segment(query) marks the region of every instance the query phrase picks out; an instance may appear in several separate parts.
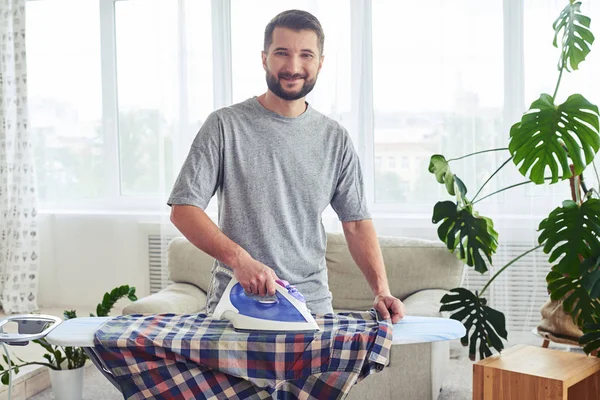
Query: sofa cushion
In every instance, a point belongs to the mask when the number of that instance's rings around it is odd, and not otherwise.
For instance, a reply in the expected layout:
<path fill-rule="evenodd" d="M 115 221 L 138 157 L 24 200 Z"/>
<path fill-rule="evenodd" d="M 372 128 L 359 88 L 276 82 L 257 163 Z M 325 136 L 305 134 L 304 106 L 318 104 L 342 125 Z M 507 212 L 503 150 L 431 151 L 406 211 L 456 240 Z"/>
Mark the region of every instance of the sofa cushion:
<path fill-rule="evenodd" d="M 169 273 L 168 278 L 174 282 L 184 282 L 193 284 L 205 292 L 207 292 L 211 277 L 211 272 L 214 262 L 214 258 L 199 249 L 184 237 L 176 237 L 171 240 L 168 247 L 168 267 Z"/>
<path fill-rule="evenodd" d="M 441 305 L 440 300 L 444 295 L 449 293 L 448 291 L 439 289 L 429 289 L 425 290 L 422 290 L 411 295 L 404 299 L 403 302 L 406 308 L 406 315 L 422 316 L 429 317 L 441 317 L 445 316 L 439 311 Z"/>
<path fill-rule="evenodd" d="M 424 289 L 443 289 L 448 290 L 460 285 L 463 272 L 463 263 L 440 242 L 423 239 L 399 237 L 378 237 L 392 294 L 402 300 L 412 294 Z M 326 258 L 328 269 L 328 279 L 330 290 L 333 296 L 333 309 L 342 309 L 365 310 L 372 307 L 374 298 L 371 290 L 361 271 L 355 263 L 350 253 L 343 233 L 328 233 Z"/>
<path fill-rule="evenodd" d="M 159 292 L 144 298 L 140 299 L 124 308 L 122 315 L 137 314 L 179 313 L 183 314 L 196 313 L 201 311 L 205 308 L 206 302 L 206 294 L 194 285 L 183 283 L 173 283 L 168 286 Z"/>

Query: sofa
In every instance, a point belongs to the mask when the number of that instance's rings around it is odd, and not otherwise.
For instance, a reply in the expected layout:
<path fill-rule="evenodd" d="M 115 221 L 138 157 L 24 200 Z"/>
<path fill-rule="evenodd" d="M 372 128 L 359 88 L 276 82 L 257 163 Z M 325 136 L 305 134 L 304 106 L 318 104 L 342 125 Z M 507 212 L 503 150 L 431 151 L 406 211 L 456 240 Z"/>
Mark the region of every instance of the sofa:
<path fill-rule="evenodd" d="M 392 237 L 378 237 L 380 243 L 392 294 L 404 301 L 408 315 L 440 317 L 440 299 L 450 289 L 460 285 L 463 272 L 463 264 L 440 242 L 414 238 Z M 354 387 L 347 398 L 355 400 L 362 399 L 426 400 L 438 398 L 449 363 L 449 341 L 392 346 L 389 365 L 380 372 L 369 376 Z M 206 295 L 214 259 L 197 248 L 183 237 L 173 238 L 168 247 L 167 261 L 170 284 L 158 293 L 140 299 L 124 308 L 123 314 L 152 313 L 198 313 L 205 309 Z M 367 310 L 373 307 L 373 295 L 364 277 L 350 255 L 344 235 L 340 233 L 328 233 L 326 255 L 329 287 L 332 294 L 334 311 Z"/>

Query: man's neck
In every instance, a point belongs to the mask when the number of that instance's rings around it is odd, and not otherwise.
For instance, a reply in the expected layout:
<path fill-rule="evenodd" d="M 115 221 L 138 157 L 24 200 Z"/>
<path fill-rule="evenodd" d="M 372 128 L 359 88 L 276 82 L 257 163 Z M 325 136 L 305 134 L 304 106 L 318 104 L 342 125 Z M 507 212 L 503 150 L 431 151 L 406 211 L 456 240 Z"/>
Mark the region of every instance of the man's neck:
<path fill-rule="evenodd" d="M 300 99 L 291 101 L 284 100 L 274 94 L 270 91 L 268 91 L 257 98 L 260 104 L 265 108 L 280 115 L 288 117 L 296 117 L 304 113 L 307 109 L 307 105 L 304 97 Z"/>

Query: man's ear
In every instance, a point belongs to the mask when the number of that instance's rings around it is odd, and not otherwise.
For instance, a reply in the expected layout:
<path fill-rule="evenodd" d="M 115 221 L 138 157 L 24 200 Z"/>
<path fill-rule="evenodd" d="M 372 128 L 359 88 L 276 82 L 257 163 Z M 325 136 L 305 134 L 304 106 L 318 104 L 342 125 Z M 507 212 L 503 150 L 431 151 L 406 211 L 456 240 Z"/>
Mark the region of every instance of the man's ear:
<path fill-rule="evenodd" d="M 318 70 L 319 73 L 321 69 L 322 68 L 325 56 L 326 55 L 322 55 L 320 58 Z"/>
<path fill-rule="evenodd" d="M 266 72 L 267 70 L 267 55 L 264 50 L 262 51 L 261 52 L 262 62 L 263 68 Z"/>

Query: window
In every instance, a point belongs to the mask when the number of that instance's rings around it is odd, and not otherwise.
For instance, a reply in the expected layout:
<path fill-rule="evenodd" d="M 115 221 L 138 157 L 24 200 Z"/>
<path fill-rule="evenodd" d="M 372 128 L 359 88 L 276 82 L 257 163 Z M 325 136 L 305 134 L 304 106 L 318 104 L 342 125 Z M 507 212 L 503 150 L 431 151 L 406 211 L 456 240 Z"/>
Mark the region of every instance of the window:
<path fill-rule="evenodd" d="M 552 46 L 552 40 L 554 33 L 552 26 L 548 21 L 554 21 L 557 17 L 559 12 L 565 7 L 565 3 L 555 0 L 531 0 L 524 3 L 524 106 L 527 110 L 533 101 L 537 100 L 542 93 L 553 94 L 559 73 L 557 66 L 560 54 L 560 50 Z M 591 51 L 585 61 L 581 63 L 578 70 L 571 73 L 564 71 L 560 86 L 557 94 L 556 104 L 561 104 L 572 94 L 579 93 L 597 106 L 600 102 L 600 81 L 597 77 L 600 66 L 600 50 L 597 45 L 600 34 L 600 4 L 592 1 L 583 1 L 581 7 L 581 11 L 592 19 L 590 27 L 596 38 Z M 568 180 L 551 185 L 534 186 L 530 185 L 526 186 L 525 192 L 530 202 L 538 208 L 540 213 L 545 214 L 561 204 L 563 200 L 571 198 Z M 584 177 L 593 187 L 598 187 L 595 174 L 591 168 L 584 172 Z"/>
<path fill-rule="evenodd" d="M 90 201 L 106 196 L 108 176 L 105 169 L 107 162 L 106 143 L 102 131 L 102 84 L 100 50 L 100 34 L 97 3 L 78 0 L 27 2 L 27 49 L 29 113 L 34 148 L 40 199 L 42 203 L 56 203 L 78 201 Z M 68 15 L 78 15 L 74 19 Z"/>
<path fill-rule="evenodd" d="M 388 157 L 388 169 L 392 170 L 396 169 L 396 158 L 394 157 Z"/>
<path fill-rule="evenodd" d="M 131 0 L 127 1 L 49 0 L 27 2 L 28 33 L 27 37 L 30 116 L 33 133 L 42 208 L 133 209 L 155 209 L 163 205 L 191 142 L 206 116 L 213 110 L 212 46 L 210 1 Z"/>
<path fill-rule="evenodd" d="M 265 0 L 258 3 L 241 0 L 48 0 L 27 2 L 27 44 L 30 111 L 42 208 L 125 209 L 159 209 L 163 204 L 194 136 L 211 110 L 264 93 L 266 86 L 261 60 L 265 24 L 280 11 L 292 8 L 307 9 L 319 18 L 326 33 L 324 66 L 318 83 L 307 100 L 318 110 L 342 123 L 348 130 L 361 159 L 369 203 L 374 212 L 431 212 L 431 204 L 444 197 L 444 189 L 427 170 L 430 155 L 438 152 L 452 158 L 483 149 L 506 146 L 510 125 L 540 93 L 553 91 L 558 53 L 552 46 L 552 23 L 564 5 L 564 0 L 494 1 L 465 0 L 416 2 L 405 0 Z M 509 155 L 488 153 L 451 165 L 472 192 L 481 185 Z M 559 97 L 578 91 L 595 103 L 599 102 L 600 80 L 592 78 L 598 69 L 597 48 L 576 74 L 565 74 Z M 497 195 L 496 206 L 520 205 L 522 199 L 514 193 L 528 194 L 537 211 L 543 210 L 535 199 L 540 188 L 526 186 Z M 512 173 L 500 174 L 483 191 L 481 196 L 522 180 L 512 167 Z M 582 8 L 592 19 L 592 31 L 600 19 L 600 6 L 587 0 Z M 547 189 L 563 200 L 565 191 L 558 186 Z"/>
<path fill-rule="evenodd" d="M 404 0 L 373 0 L 373 89 L 374 111 L 374 156 L 392 153 L 400 159 L 402 170 L 409 170 L 408 157 L 422 157 L 428 159 L 433 153 L 440 153 L 448 157 L 454 157 L 485 148 L 493 147 L 499 135 L 505 134 L 497 128 L 503 116 L 503 50 L 502 1 L 484 2 L 473 0 L 412 2 Z M 385 201 L 399 203 L 428 203 L 426 207 L 428 212 L 431 204 L 441 198 L 441 187 L 425 167 L 419 166 L 406 176 L 413 184 L 383 175 L 376 175 L 374 184 L 376 194 L 380 186 L 385 186 L 388 194 Z M 483 183 L 480 176 L 475 176 L 469 171 L 482 170 L 490 174 L 495 170 L 494 155 L 468 160 L 469 168 L 456 172 L 470 184 Z M 408 16 L 427 15 L 426 19 L 400 16 Z"/>
<path fill-rule="evenodd" d="M 187 1 L 179 8 L 177 2 L 166 0 L 151 2 L 140 0 L 115 2 L 118 124 L 120 180 L 120 193 L 124 196 L 160 195 L 173 185 L 177 172 L 174 167 L 175 142 L 178 138 L 188 146 L 203 120 L 212 109 L 212 82 L 210 10 L 208 1 Z"/>
<path fill-rule="evenodd" d="M 410 161 L 409 157 L 406 156 L 402 156 L 401 159 L 401 168 L 404 170 L 409 170 L 410 166 Z"/>

